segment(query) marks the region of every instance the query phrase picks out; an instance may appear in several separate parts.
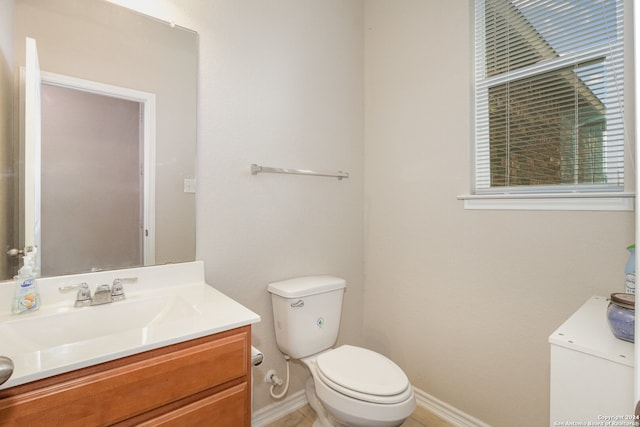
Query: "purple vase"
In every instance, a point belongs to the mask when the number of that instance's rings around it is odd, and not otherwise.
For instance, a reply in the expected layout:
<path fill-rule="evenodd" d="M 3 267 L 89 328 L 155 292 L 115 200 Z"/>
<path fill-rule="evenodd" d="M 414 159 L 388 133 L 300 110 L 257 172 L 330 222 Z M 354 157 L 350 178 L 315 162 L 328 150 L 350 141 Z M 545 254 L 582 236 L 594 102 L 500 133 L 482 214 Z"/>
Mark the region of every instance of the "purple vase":
<path fill-rule="evenodd" d="M 607 309 L 607 316 L 610 328 L 613 334 L 618 338 L 630 342 L 634 342 L 635 323 L 635 295 L 624 293 L 612 293 L 609 305 Z"/>

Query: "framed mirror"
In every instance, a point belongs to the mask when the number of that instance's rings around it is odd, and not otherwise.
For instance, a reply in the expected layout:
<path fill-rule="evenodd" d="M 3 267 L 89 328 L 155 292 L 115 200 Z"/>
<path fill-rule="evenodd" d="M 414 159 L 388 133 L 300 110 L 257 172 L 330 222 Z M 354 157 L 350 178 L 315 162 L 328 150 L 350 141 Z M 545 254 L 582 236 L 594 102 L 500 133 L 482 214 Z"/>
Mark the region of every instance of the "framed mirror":
<path fill-rule="evenodd" d="M 23 139 L 24 131 L 20 71 L 25 63 L 25 39 L 36 39 L 40 68 L 48 79 L 43 84 L 42 153 L 41 242 L 39 253 L 42 263 L 41 276 L 56 275 L 195 260 L 195 175 L 198 37 L 195 32 L 160 21 L 103 0 L 0 0 L 0 15 L 10 14 L 12 30 L 0 30 L 0 125 L 0 216 L 0 236 L 4 249 L 0 256 L 0 280 L 11 279 L 20 265 L 19 256 L 11 256 L 28 244 L 24 237 L 30 226 L 24 222 L 24 167 L 29 161 L 24 154 Z M 152 110 L 123 102 L 124 108 L 139 113 L 139 121 L 117 118 L 108 123 L 103 109 L 88 115 L 87 99 L 96 92 L 69 86 L 70 81 L 81 82 L 150 96 L 155 102 Z M 153 151 L 143 147 L 118 150 L 125 136 L 82 133 L 73 136 L 70 131 L 100 128 L 107 130 L 126 129 L 143 137 L 153 136 Z M 127 187 L 121 183 L 126 176 L 138 184 L 137 191 L 148 196 L 136 198 L 123 197 Z M 97 103 L 111 110 L 118 95 L 101 93 Z M 75 95 L 80 95 L 80 107 L 61 116 L 63 109 Z M 111 220 L 127 216 L 132 218 L 126 228 L 115 225 Z M 138 241 L 120 233 L 121 228 L 141 237 Z M 70 98 L 69 89 L 76 94 Z"/>

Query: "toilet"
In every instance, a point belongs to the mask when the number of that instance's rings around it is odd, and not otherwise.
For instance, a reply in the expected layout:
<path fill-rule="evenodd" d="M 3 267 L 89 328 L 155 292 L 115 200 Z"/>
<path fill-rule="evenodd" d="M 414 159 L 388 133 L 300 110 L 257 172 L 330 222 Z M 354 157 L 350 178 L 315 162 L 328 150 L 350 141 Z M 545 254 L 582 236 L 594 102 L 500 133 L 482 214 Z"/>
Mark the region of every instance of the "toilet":
<path fill-rule="evenodd" d="M 308 276 L 268 284 L 272 299 L 276 340 L 280 351 L 291 358 L 299 360 L 309 369 L 311 376 L 307 382 L 306 393 L 310 404 L 319 417 L 314 426 L 392 427 L 401 425 L 416 408 L 413 389 L 405 373 L 393 361 L 378 353 L 364 348 L 348 345 L 333 348 L 338 335 L 343 297 L 346 286 L 345 279 L 331 276 Z"/>

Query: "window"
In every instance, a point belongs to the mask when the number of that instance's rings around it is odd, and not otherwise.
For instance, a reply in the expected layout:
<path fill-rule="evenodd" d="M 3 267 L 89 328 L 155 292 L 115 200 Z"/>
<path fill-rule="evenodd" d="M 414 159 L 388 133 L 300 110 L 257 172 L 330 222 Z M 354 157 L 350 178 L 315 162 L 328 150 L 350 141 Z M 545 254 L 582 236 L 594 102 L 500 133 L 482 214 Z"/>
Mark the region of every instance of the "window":
<path fill-rule="evenodd" d="M 622 0 L 476 0 L 475 45 L 475 194 L 489 196 L 558 196 L 564 194 L 598 195 L 624 192 L 623 53 Z"/>

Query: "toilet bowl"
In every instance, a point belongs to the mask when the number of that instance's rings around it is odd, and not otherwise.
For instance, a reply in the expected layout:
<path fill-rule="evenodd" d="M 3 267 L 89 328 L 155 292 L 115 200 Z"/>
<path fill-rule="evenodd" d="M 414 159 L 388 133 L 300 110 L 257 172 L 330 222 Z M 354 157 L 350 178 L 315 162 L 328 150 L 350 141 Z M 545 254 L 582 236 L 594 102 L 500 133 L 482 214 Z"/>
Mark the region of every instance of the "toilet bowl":
<path fill-rule="evenodd" d="M 312 374 L 314 391 L 324 410 L 331 415 L 329 425 L 344 425 L 358 427 L 395 427 L 403 423 L 415 409 L 415 394 L 404 372 L 394 362 L 379 354 L 367 349 L 344 345 L 301 360 Z M 308 396 L 309 402 L 314 398 Z"/>
<path fill-rule="evenodd" d="M 276 341 L 280 350 L 289 357 L 300 360 L 309 370 L 311 374 L 306 390 L 309 402 L 324 426 L 344 425 L 359 427 L 395 427 L 403 423 L 416 408 L 414 391 L 405 373 L 393 361 L 374 351 L 359 347 L 348 345 L 332 348 L 337 339 L 340 321 L 343 296 L 346 283 L 343 279 L 331 276 L 309 276 L 268 284 L 268 290 L 272 296 Z"/>

